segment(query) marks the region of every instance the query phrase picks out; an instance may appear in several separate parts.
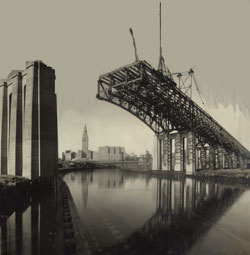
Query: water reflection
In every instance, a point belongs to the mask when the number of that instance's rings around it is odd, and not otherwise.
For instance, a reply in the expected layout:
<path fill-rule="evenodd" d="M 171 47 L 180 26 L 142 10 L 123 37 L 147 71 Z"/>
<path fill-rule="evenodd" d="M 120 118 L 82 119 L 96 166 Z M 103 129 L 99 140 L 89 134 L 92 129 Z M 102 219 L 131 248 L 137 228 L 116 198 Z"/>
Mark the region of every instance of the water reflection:
<path fill-rule="evenodd" d="M 31 199 L 26 197 L 24 198 L 19 198 L 22 200 L 16 208 L 11 211 L 0 210 L 0 255 L 11 254 L 24 255 L 55 254 L 54 243 L 56 228 L 55 229 L 56 219 L 55 197 L 54 193 L 49 193 L 49 194 Z"/>
<path fill-rule="evenodd" d="M 250 222 L 250 218 L 245 210 L 246 203 L 240 203 L 240 209 L 236 216 L 234 213 L 229 214 L 234 207 L 234 203 L 239 203 L 246 191 L 236 187 L 203 182 L 190 179 L 179 180 L 155 178 L 149 178 L 149 176 L 105 169 L 91 172 L 70 173 L 64 177 L 69 186 L 85 231 L 85 235 L 94 254 L 186 254 L 213 254 L 207 247 L 209 242 L 217 242 L 206 235 L 212 231 L 218 233 L 222 228 L 226 246 L 232 242 L 231 237 L 225 232 L 235 231 L 239 217 L 249 218 L 246 225 Z M 244 239 L 246 235 L 250 235 L 250 226 L 246 226 L 245 235 L 240 237 Z M 219 223 L 222 218 L 226 222 L 230 215 L 230 224 Z M 241 243 L 234 242 L 234 246 L 241 251 Z M 220 251 L 214 247 L 214 254 Z M 240 254 L 250 254 L 244 251 Z M 196 245 L 203 243 L 202 247 Z"/>

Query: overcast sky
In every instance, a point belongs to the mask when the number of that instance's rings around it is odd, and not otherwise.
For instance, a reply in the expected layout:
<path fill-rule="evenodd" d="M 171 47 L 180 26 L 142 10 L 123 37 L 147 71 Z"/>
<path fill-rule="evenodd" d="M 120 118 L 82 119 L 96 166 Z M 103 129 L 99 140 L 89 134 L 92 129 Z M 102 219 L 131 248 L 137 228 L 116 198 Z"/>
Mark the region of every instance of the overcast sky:
<path fill-rule="evenodd" d="M 1 12 L 0 19 L 1 43 L 0 52 L 0 78 L 6 78 L 11 69 L 23 69 L 26 60 L 41 59 L 56 70 L 56 89 L 58 98 L 59 152 L 68 149 L 76 150 L 81 148 L 81 141 L 84 125 L 87 125 L 89 135 L 90 149 L 95 150 L 100 146 L 105 145 L 124 146 L 127 152 L 143 153 L 147 150 L 152 152 L 153 134 L 149 128 L 129 113 L 111 104 L 96 100 L 97 82 L 99 75 L 134 61 L 134 50 L 128 28 L 133 27 L 138 49 L 139 58 L 147 61 L 152 65 L 157 67 L 159 55 L 159 1 L 155 0 L 84 0 L 64 1 L 60 0 L 48 1 L 23 1 L 0 1 Z M 190 67 L 194 67 L 196 77 L 209 111 L 225 128 L 250 149 L 250 119 L 248 111 L 250 110 L 250 7 L 249 0 L 162 0 L 163 29 L 162 36 L 165 61 L 172 72 L 187 71 Z"/>

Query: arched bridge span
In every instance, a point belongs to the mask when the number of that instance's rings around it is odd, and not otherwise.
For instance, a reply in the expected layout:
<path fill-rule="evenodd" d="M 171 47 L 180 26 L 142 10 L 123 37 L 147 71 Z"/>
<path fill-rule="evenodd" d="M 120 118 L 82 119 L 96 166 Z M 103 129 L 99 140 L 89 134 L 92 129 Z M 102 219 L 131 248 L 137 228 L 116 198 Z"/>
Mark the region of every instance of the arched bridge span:
<path fill-rule="evenodd" d="M 193 144 L 200 143 L 201 147 L 205 148 L 204 145 L 208 145 L 212 148 L 221 148 L 224 152 L 221 154 L 235 155 L 239 160 L 243 158 L 247 162 L 250 158 L 250 152 L 228 132 L 214 119 L 206 112 L 202 109 L 190 98 L 186 95 L 177 87 L 175 82 L 171 78 L 166 76 L 161 72 L 156 70 L 149 64 L 145 61 L 138 61 L 100 76 L 98 82 L 98 89 L 97 98 L 111 103 L 124 109 L 132 114 L 142 121 L 154 131 L 157 136 L 170 134 L 174 130 L 180 133 L 187 132 L 192 133 L 194 137 Z M 180 159 L 184 160 L 185 156 L 180 154 Z M 180 151 L 185 153 L 185 145 Z M 171 160 L 170 169 L 174 163 Z M 214 155 L 220 154 L 217 152 L 213 152 Z M 221 160 L 226 162 L 226 157 Z M 162 154 L 162 148 L 159 153 Z M 160 146 L 164 146 L 162 143 Z"/>

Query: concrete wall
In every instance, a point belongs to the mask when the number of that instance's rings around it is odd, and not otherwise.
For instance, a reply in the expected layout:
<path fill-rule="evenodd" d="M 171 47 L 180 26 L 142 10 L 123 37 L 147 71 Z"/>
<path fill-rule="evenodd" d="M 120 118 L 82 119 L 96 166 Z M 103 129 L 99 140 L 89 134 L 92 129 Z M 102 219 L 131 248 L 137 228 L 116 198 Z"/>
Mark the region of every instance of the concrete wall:
<path fill-rule="evenodd" d="M 0 86 L 0 118 L 1 166 L 1 173 L 5 173 L 23 176 L 33 179 L 43 176 L 51 177 L 55 175 L 57 171 L 58 159 L 57 117 L 55 86 L 55 72 L 52 68 L 47 66 L 40 61 L 27 61 L 25 70 L 21 71 L 12 71 L 9 75 L 6 82 L 1 81 Z M 7 143 L 7 150 L 5 149 Z M 6 164 L 6 157 L 8 162 Z"/>
<path fill-rule="evenodd" d="M 7 134 L 8 144 L 8 174 L 17 175 L 22 176 L 22 73 L 19 71 L 11 72 L 8 78 L 8 95 L 7 99 L 8 111 L 8 130 Z"/>

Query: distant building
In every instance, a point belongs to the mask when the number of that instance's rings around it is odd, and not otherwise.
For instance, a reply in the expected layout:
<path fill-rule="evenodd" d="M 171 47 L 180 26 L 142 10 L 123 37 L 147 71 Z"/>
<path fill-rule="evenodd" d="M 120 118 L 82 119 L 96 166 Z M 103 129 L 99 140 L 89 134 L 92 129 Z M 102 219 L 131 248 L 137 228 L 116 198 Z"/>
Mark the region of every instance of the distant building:
<path fill-rule="evenodd" d="M 138 160 L 138 156 L 134 153 L 129 153 L 131 154 L 126 154 L 125 156 L 125 160 L 128 161 L 137 161 Z"/>
<path fill-rule="evenodd" d="M 84 157 L 84 152 L 82 150 L 78 150 L 76 156 L 76 158 L 82 158 L 86 158 L 86 156 Z"/>
<path fill-rule="evenodd" d="M 62 160 L 65 161 L 70 161 L 76 158 L 76 153 L 75 152 L 70 150 L 66 150 L 66 151 L 62 153 Z"/>
<path fill-rule="evenodd" d="M 82 137 L 82 149 L 77 151 L 76 153 L 70 150 L 65 150 L 67 151 L 63 152 L 63 157 L 61 158 L 65 161 L 69 161 L 73 160 L 73 159 L 82 161 L 83 160 L 93 160 L 94 155 L 94 151 L 89 150 L 88 148 L 89 144 L 89 140 L 87 130 L 87 128 L 85 124 L 84 131 Z"/>
<path fill-rule="evenodd" d="M 89 141 L 88 136 L 86 124 L 85 126 L 82 138 L 82 145 L 83 157 L 88 159 L 89 158 L 88 155 L 89 157 L 88 153 L 89 155 L 88 150 Z"/>
<path fill-rule="evenodd" d="M 103 146 L 104 147 L 99 147 L 98 152 L 98 160 L 101 161 L 120 161 L 124 160 L 125 152 L 125 148 L 123 147 L 119 147 Z"/>
<path fill-rule="evenodd" d="M 94 161 L 98 161 L 99 160 L 99 156 L 97 151 L 94 151 L 93 154 L 93 159 Z"/>
<path fill-rule="evenodd" d="M 89 160 L 93 160 L 94 152 L 95 151 L 88 150 L 87 159 Z"/>
<path fill-rule="evenodd" d="M 70 161 L 75 158 L 77 160 L 84 159 L 88 161 L 88 160 L 101 161 L 123 161 L 125 158 L 125 149 L 124 147 L 120 147 L 104 146 L 98 148 L 98 151 L 93 151 L 89 150 L 89 139 L 86 125 L 85 125 L 82 137 L 82 150 L 78 150 L 75 154 L 75 156 L 74 157 L 74 152 L 70 151 L 65 151 L 63 154 L 63 160 L 66 161 Z"/>
<path fill-rule="evenodd" d="M 139 155 L 141 156 L 138 158 L 138 160 L 139 162 L 152 163 L 152 154 L 149 153 L 149 151 L 146 151 L 146 154 Z"/>

